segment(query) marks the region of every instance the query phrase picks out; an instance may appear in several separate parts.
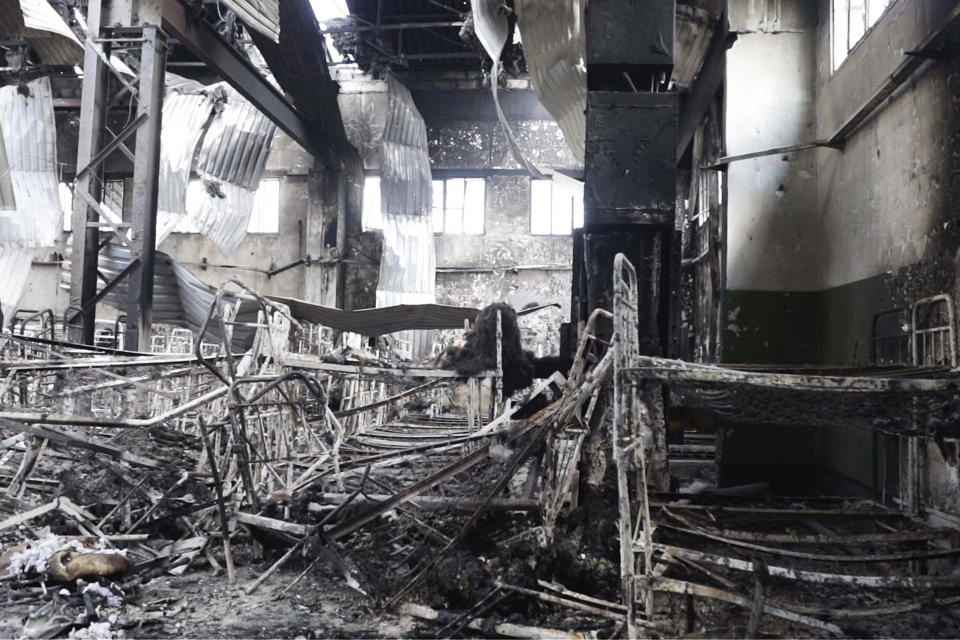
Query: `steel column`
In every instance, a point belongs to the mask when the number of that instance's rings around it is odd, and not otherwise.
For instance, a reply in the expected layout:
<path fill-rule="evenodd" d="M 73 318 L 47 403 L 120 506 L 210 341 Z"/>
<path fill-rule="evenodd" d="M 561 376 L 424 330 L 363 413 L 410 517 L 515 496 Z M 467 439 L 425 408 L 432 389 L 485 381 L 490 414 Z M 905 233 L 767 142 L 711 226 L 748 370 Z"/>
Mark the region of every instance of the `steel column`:
<path fill-rule="evenodd" d="M 167 49 L 166 36 L 155 26 L 145 26 L 140 30 L 142 38 L 137 108 L 138 118 L 147 118 L 146 123 L 137 128 L 133 180 L 133 194 L 129 213 L 124 213 L 131 223 L 130 247 L 133 259 L 139 259 L 140 267 L 130 277 L 127 302 L 127 319 L 124 348 L 128 350 L 143 350 L 150 346 L 153 294 L 161 123 L 166 53 Z"/>
<path fill-rule="evenodd" d="M 75 196 L 73 202 L 70 307 L 85 309 L 80 318 L 80 325 L 72 325 L 67 329 L 70 341 L 93 345 L 95 330 L 95 305 L 88 304 L 97 294 L 97 272 L 99 245 L 98 213 L 89 206 L 86 198 Z M 85 46 L 77 159 L 77 170 L 88 167 L 100 151 L 107 110 L 108 87 L 106 66 L 90 42 L 100 37 L 102 14 L 101 0 L 90 0 L 88 7 L 88 31 Z M 86 193 L 99 203 L 102 195 L 102 164 L 96 162 L 89 170 L 78 176 L 74 188 L 76 194 Z"/>

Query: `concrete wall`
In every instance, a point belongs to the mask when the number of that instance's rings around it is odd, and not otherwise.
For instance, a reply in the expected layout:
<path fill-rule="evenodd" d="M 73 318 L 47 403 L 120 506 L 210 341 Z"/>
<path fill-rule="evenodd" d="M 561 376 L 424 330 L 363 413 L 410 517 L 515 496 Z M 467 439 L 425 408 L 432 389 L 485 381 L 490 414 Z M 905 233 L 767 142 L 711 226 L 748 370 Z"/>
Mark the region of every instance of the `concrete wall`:
<path fill-rule="evenodd" d="M 787 297 L 789 293 L 818 291 L 820 284 L 816 156 L 802 153 L 769 156 L 731 163 L 728 170 L 727 239 L 727 281 L 728 293 L 724 360 L 730 361 L 791 362 L 816 348 L 815 318 L 806 304 L 797 304 L 804 296 Z M 812 140 L 816 133 L 816 7 L 810 3 L 767 0 L 731 2 L 731 28 L 739 37 L 727 54 L 726 111 L 727 155 L 738 155 Z M 794 339 L 788 342 L 776 338 L 786 329 Z"/>
<path fill-rule="evenodd" d="M 954 207 L 960 196 L 960 102 L 960 60 L 952 49 L 945 60 L 929 61 L 848 138 L 843 150 L 824 149 L 731 164 L 729 178 L 729 220 L 727 361 L 869 364 L 872 358 L 872 319 L 879 312 L 940 293 L 958 294 L 956 271 L 960 238 Z M 829 137 L 868 100 L 904 59 L 904 55 L 944 25 L 956 2 L 951 0 L 897 0 L 834 72 L 831 57 L 830 0 L 734 0 L 730 16 L 741 37 L 728 55 L 727 116 L 728 152 L 732 154 Z M 873 432 L 830 427 L 813 434 L 815 455 L 802 461 L 867 489 L 876 477 Z M 924 502 L 929 509 L 960 515 L 955 489 L 960 485 L 956 444 L 923 441 L 921 470 Z M 752 446 L 732 453 L 741 462 L 758 463 Z M 809 66 L 806 72 L 792 66 L 800 62 Z"/>
<path fill-rule="evenodd" d="M 880 110 L 849 137 L 843 151 L 821 150 L 817 154 L 820 171 L 820 194 L 823 288 L 828 293 L 823 305 L 823 335 L 848 335 L 847 345 L 864 343 L 869 336 L 871 316 L 887 307 L 907 305 L 920 298 L 939 293 L 954 293 L 954 264 L 959 242 L 952 206 L 960 192 L 960 181 L 955 177 L 960 166 L 960 110 L 953 99 L 960 87 L 960 63 L 955 59 L 928 63 L 882 106 Z M 828 137 L 868 99 L 903 59 L 904 52 L 915 49 L 927 36 L 940 28 L 955 3 L 944 0 L 900 1 L 895 3 L 833 74 L 831 70 L 829 22 L 822 21 L 818 33 L 818 129 L 820 137 Z M 830 362 L 869 362 L 869 349 L 852 349 L 825 341 L 821 359 Z M 828 292 L 843 287 L 845 298 L 860 301 L 865 313 L 853 319 L 832 311 L 837 298 Z M 825 12 L 829 0 L 821 0 L 821 8 Z"/>
<path fill-rule="evenodd" d="M 871 325 L 874 314 L 892 307 L 907 306 L 918 299 L 940 293 L 958 294 L 955 265 L 960 247 L 955 208 L 960 192 L 960 107 L 954 97 L 960 92 L 960 61 L 953 52 L 948 60 L 927 63 L 848 139 L 843 151 L 822 150 L 817 152 L 820 181 L 821 240 L 823 280 L 821 305 L 821 361 L 864 363 L 870 362 Z M 831 73 L 829 21 L 821 20 L 818 32 L 818 94 L 817 125 L 819 137 L 828 137 L 870 97 L 911 50 L 944 25 L 956 2 L 945 0 L 897 0 L 835 72 Z M 947 442 L 946 451 L 928 439 L 922 445 L 921 481 L 924 504 L 935 510 L 960 515 L 957 491 L 960 481 L 955 444 Z M 835 450 L 854 451 L 864 443 L 849 442 L 847 448 L 838 442 Z M 826 12 L 830 0 L 820 0 L 821 12 Z"/>

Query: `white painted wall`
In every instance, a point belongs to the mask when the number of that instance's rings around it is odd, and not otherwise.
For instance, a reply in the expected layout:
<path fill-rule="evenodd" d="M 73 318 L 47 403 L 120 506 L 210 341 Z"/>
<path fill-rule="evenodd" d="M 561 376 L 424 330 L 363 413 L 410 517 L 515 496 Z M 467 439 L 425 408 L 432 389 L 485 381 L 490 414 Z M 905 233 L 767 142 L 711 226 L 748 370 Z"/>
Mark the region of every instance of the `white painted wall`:
<path fill-rule="evenodd" d="M 727 287 L 734 290 L 799 291 L 819 290 L 820 285 L 816 157 L 811 153 L 802 152 L 782 156 L 778 155 L 731 163 L 728 172 L 728 256 Z M 746 26 L 727 55 L 726 125 L 728 155 L 737 155 L 809 141 L 815 136 L 815 32 L 814 28 L 764 33 Z"/>

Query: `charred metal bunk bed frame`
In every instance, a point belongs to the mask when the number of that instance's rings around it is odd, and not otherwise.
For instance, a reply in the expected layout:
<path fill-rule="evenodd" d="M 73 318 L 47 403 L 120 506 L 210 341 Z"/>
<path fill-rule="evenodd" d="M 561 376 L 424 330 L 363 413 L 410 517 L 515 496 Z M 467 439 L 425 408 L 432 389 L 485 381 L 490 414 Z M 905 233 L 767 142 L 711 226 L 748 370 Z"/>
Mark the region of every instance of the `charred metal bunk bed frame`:
<path fill-rule="evenodd" d="M 694 597 L 724 602 L 750 612 L 739 632 L 755 638 L 761 619 L 817 635 L 856 633 L 865 620 L 893 615 L 915 615 L 960 604 L 960 576 L 950 574 L 960 553 L 955 531 L 932 528 L 919 521 L 919 436 L 949 436 L 960 412 L 960 378 L 943 369 L 936 378 L 930 370 L 918 371 L 924 378 L 817 375 L 733 369 L 639 355 L 637 275 L 623 254 L 616 256 L 614 272 L 614 376 L 615 418 L 612 432 L 619 500 L 619 527 L 622 588 L 629 638 L 645 629 L 674 635 L 685 630 L 664 629 L 655 593 L 660 606 L 677 606 L 676 594 L 685 596 L 687 632 L 694 631 Z M 908 437 L 908 483 L 898 511 L 868 500 L 847 499 L 768 500 L 760 503 L 686 494 L 658 494 L 669 487 L 664 402 L 667 397 L 670 408 L 692 409 L 719 418 L 737 418 L 760 424 L 802 424 L 826 426 L 842 422 Z M 930 575 L 939 568 L 947 575 Z"/>

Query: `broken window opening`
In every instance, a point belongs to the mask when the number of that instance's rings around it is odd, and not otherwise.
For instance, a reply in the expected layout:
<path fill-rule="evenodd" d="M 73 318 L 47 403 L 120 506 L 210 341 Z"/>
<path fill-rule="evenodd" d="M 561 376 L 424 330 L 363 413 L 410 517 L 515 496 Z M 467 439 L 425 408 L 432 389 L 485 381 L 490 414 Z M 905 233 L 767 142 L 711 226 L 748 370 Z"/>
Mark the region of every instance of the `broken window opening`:
<path fill-rule="evenodd" d="M 862 41 L 895 0 L 833 0 L 833 27 L 832 31 L 833 43 L 833 61 L 832 70 L 836 71 L 854 48 Z"/>
<path fill-rule="evenodd" d="M 583 227 L 583 200 L 577 194 L 550 180 L 530 180 L 530 234 L 535 235 L 571 235 L 573 230 Z"/>
<path fill-rule="evenodd" d="M 247 232 L 257 234 L 279 234 L 280 178 L 262 179 L 255 194 L 253 207 L 248 224 Z"/>

